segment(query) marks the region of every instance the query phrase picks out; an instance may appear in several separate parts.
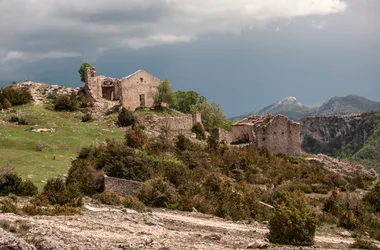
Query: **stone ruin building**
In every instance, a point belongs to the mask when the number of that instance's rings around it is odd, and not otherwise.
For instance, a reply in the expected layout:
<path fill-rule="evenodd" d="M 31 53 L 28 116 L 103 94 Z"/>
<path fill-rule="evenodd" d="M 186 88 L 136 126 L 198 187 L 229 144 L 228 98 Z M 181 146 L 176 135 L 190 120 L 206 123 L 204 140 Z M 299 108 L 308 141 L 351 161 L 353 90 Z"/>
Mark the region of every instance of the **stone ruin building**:
<path fill-rule="evenodd" d="M 102 101 L 106 100 L 113 101 L 120 101 L 122 106 L 133 111 L 138 107 L 143 106 L 150 107 L 154 104 L 153 95 L 154 93 L 161 82 L 161 80 L 142 70 L 139 70 L 132 74 L 121 79 L 111 78 L 104 76 L 97 76 L 95 67 L 88 67 L 86 73 L 84 90 L 96 101 Z"/>
<path fill-rule="evenodd" d="M 265 116 L 250 116 L 233 124 L 232 127 L 232 142 L 251 143 L 255 145 L 259 148 L 266 148 L 271 152 L 275 154 L 300 155 L 301 151 L 300 130 L 300 124 L 289 120 L 286 116 L 280 115 L 274 116 L 269 115 Z"/>

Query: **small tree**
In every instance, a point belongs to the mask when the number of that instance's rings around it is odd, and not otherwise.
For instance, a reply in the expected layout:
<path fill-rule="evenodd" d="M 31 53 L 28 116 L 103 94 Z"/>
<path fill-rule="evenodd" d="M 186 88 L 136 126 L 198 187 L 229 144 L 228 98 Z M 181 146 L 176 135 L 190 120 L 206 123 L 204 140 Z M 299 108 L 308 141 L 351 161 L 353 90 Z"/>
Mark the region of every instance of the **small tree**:
<path fill-rule="evenodd" d="M 4 99 L 3 103 L 2 104 L 2 108 L 4 109 L 8 109 L 12 106 L 10 102 L 9 103 L 8 99 Z"/>
<path fill-rule="evenodd" d="M 78 72 L 80 75 L 81 81 L 84 82 L 85 82 L 86 78 L 86 71 L 88 67 L 93 67 L 92 65 L 87 62 L 84 62 L 80 67 L 78 71 Z"/>
<path fill-rule="evenodd" d="M 299 245 L 312 245 L 314 239 L 317 223 L 316 215 L 310 208 L 305 195 L 301 192 L 289 193 L 285 191 L 280 193 L 279 205 L 276 206 L 269 223 L 269 230 L 270 228 L 269 238 L 270 242 L 278 244 Z"/>
<path fill-rule="evenodd" d="M 161 106 L 162 103 L 166 103 L 168 106 L 172 106 L 175 105 L 176 99 L 175 94 L 173 90 L 171 85 L 167 79 L 166 79 L 161 82 L 153 96 L 154 102 L 154 106 Z"/>
<path fill-rule="evenodd" d="M 132 126 L 136 124 L 137 120 L 137 119 L 134 115 L 130 110 L 123 107 L 118 116 L 118 126 L 123 127 L 127 127 L 132 125 Z"/>

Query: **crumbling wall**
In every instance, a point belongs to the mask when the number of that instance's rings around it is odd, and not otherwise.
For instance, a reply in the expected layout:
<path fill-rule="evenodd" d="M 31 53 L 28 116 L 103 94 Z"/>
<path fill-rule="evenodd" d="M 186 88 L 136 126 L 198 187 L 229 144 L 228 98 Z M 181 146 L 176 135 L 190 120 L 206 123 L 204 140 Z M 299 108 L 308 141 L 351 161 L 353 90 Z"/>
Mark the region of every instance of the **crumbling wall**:
<path fill-rule="evenodd" d="M 278 115 L 271 120 L 266 122 L 264 121 L 255 125 L 254 129 L 256 136 L 256 146 L 260 148 L 267 148 L 271 152 L 275 154 L 298 155 L 301 153 L 300 126 L 300 124 L 289 120 L 286 116 Z"/>
<path fill-rule="evenodd" d="M 179 134 L 189 134 L 193 126 L 193 116 L 191 115 L 184 115 L 180 116 L 160 117 L 158 117 L 152 116 L 144 122 L 144 125 L 146 129 L 147 130 L 156 134 L 154 135 L 158 135 L 163 131 L 169 131 L 169 135 L 171 136 L 175 136 Z"/>
<path fill-rule="evenodd" d="M 88 95 L 89 95 L 95 100 L 99 100 L 103 99 L 110 100 L 117 100 L 121 99 L 121 81 L 116 78 L 111 78 L 103 76 L 97 76 L 95 67 L 89 67 L 86 69 L 85 80 L 85 84 L 84 89 Z"/>
<path fill-rule="evenodd" d="M 233 125 L 232 128 L 232 142 L 254 142 L 256 139 L 256 137 L 253 131 L 253 127 L 252 124 L 240 124 L 236 125 Z"/>
<path fill-rule="evenodd" d="M 142 70 L 140 70 L 129 76 L 125 77 L 121 80 L 121 96 L 122 106 L 133 111 L 138 107 L 143 106 L 149 107 L 153 106 L 154 102 L 153 96 L 157 89 L 157 88 L 161 82 L 161 80 L 146 72 Z"/>
<path fill-rule="evenodd" d="M 111 191 L 119 195 L 120 196 L 126 196 L 130 195 L 134 196 L 138 194 L 137 193 L 142 184 L 143 183 L 124 179 L 123 179 L 105 176 L 104 181 L 105 190 Z"/>
<path fill-rule="evenodd" d="M 228 144 L 232 143 L 233 141 L 232 131 L 228 131 L 220 128 L 213 128 L 211 132 L 214 137 L 220 142 Z"/>

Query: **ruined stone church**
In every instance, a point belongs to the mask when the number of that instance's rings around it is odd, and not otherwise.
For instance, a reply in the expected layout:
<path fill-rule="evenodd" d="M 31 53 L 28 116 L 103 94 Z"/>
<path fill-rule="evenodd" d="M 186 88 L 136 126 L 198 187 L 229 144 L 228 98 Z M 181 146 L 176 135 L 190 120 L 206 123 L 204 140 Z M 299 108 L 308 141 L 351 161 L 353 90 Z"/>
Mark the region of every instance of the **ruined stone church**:
<path fill-rule="evenodd" d="M 88 94 L 96 101 L 108 100 L 113 101 L 119 100 L 122 106 L 132 111 L 141 106 L 151 107 L 154 103 L 153 96 L 162 80 L 155 77 L 149 73 L 142 70 L 139 70 L 121 79 L 107 77 L 105 76 L 97 76 L 95 67 L 88 67 L 86 73 L 85 84 L 84 88 L 87 94 Z"/>

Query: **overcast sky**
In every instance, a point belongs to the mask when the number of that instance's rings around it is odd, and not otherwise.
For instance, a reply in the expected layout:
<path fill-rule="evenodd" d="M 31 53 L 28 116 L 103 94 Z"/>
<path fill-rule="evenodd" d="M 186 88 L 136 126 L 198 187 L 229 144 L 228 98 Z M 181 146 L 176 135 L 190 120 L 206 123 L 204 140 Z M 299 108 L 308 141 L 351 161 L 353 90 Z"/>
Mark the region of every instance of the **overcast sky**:
<path fill-rule="evenodd" d="M 334 96 L 353 94 L 361 95 L 380 102 L 380 0 L 90 0 L 0 0 L 0 86 L 13 81 L 30 80 L 70 86 L 82 86 L 77 71 L 82 62 L 88 61 L 97 67 L 98 73 L 112 77 L 123 77 L 141 68 L 160 78 L 167 77 L 176 90 L 194 90 L 221 105 L 228 117 L 256 110 L 288 96 L 294 96 L 305 105 L 316 106 Z"/>

